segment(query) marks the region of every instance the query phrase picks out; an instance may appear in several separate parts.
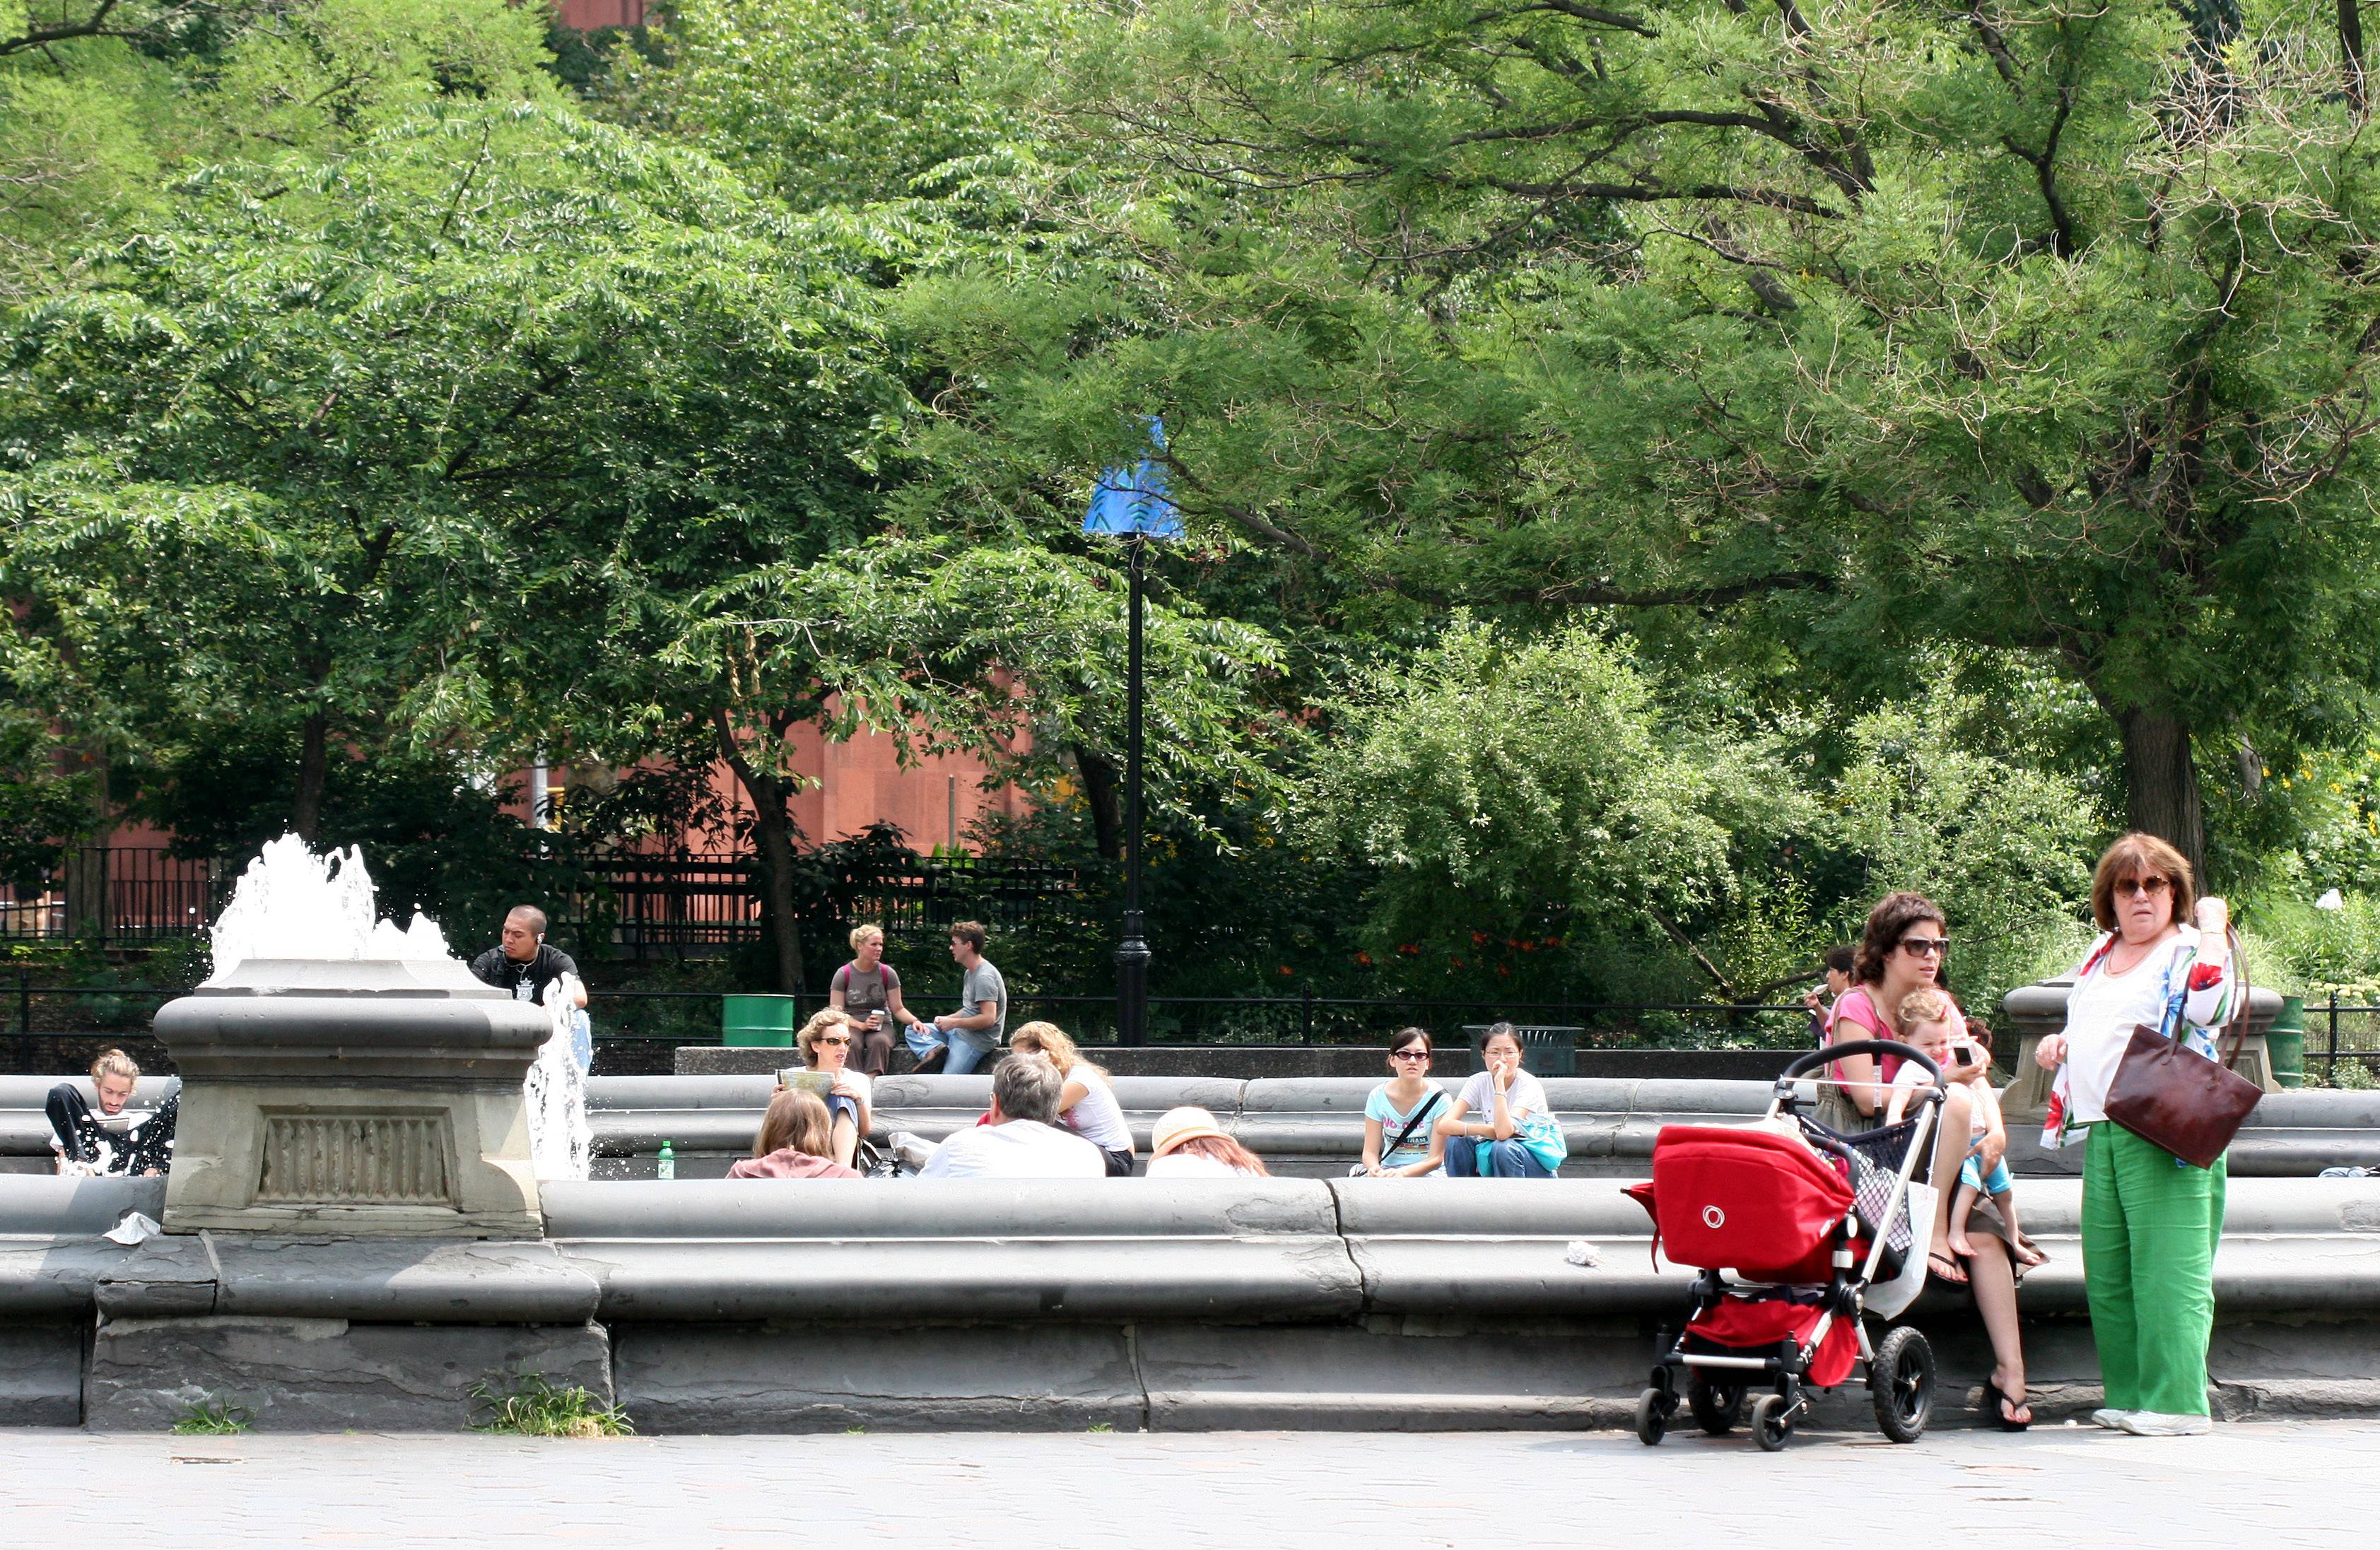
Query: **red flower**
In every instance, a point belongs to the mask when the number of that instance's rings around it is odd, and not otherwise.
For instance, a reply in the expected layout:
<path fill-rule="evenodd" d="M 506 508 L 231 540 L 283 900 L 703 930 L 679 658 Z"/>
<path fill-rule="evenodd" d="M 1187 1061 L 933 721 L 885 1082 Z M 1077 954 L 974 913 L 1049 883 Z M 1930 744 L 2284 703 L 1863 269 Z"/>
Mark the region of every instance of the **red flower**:
<path fill-rule="evenodd" d="M 1486 933 L 1475 929 L 1471 934 L 1471 938 L 1475 946 L 1485 946 L 1488 939 Z"/>
<path fill-rule="evenodd" d="M 1508 964 L 1499 963 L 1495 967 L 1498 974 L 1503 976 L 1509 976 L 1510 971 Z"/>
<path fill-rule="evenodd" d="M 1400 945 L 1397 951 L 1402 954 L 1411 956 L 1420 956 L 1421 951 L 1417 943 L 1408 942 Z"/>
<path fill-rule="evenodd" d="M 1373 965 L 1373 961 L 1367 952 L 1358 951 L 1355 955 L 1355 962 L 1359 966 L 1369 967 Z"/>
<path fill-rule="evenodd" d="M 1293 972 L 1291 966 L 1285 964 L 1279 966 L 1278 973 L 1283 976 L 1291 976 Z"/>
<path fill-rule="evenodd" d="M 2202 963 L 2193 965 L 2189 977 L 2188 987 L 2191 992 L 2204 991 L 2221 982 L 2224 972 L 2223 966 L 2217 964 Z"/>
<path fill-rule="evenodd" d="M 1450 963 L 1453 967 L 1460 968 L 1464 966 L 1463 958 L 1450 955 Z"/>

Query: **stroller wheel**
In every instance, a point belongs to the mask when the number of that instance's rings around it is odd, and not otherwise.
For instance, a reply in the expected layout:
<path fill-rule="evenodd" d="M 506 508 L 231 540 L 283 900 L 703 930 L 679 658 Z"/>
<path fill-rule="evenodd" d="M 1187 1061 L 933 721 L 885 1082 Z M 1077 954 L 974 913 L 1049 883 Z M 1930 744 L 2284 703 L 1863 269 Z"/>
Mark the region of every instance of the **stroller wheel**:
<path fill-rule="evenodd" d="M 1782 1449 L 1791 1435 L 1791 1423 L 1786 1415 L 1787 1402 L 1782 1395 L 1771 1393 L 1760 1396 L 1754 1403 L 1751 1414 L 1751 1426 L 1755 1440 L 1763 1451 L 1776 1452 Z"/>
<path fill-rule="evenodd" d="M 1675 1400 L 1661 1389 L 1647 1387 L 1642 1393 L 1635 1411 L 1635 1430 L 1640 1442 L 1648 1447 L 1658 1446 L 1664 1440 L 1670 1411 Z"/>
<path fill-rule="evenodd" d="M 1743 1420 L 1745 1391 L 1741 1384 L 1706 1383 L 1698 1377 L 1688 1390 L 1689 1404 L 1695 1422 L 1707 1434 L 1714 1436 L 1727 1435 Z"/>
<path fill-rule="evenodd" d="M 1869 1380 L 1874 1408 L 1880 1432 L 1891 1441 L 1903 1444 L 1915 1442 L 1923 1434 L 1929 1419 L 1935 1381 L 1935 1364 L 1929 1343 L 1917 1329 L 1900 1326 L 1888 1331 L 1871 1361 Z"/>

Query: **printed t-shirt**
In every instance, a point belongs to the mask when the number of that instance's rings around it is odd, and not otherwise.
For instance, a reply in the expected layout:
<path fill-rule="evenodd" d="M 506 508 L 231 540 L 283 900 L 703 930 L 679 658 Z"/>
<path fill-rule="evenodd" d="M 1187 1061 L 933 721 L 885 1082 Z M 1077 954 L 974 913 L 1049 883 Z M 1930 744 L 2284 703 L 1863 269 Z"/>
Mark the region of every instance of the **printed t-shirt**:
<path fill-rule="evenodd" d="M 1382 1124 L 1382 1147 L 1389 1148 L 1379 1159 L 1383 1168 L 1400 1168 L 1421 1162 L 1428 1155 L 1430 1132 L 1434 1122 L 1451 1111 L 1441 1090 L 1432 1084 L 1412 1109 L 1399 1111 L 1389 1095 L 1389 1085 L 1383 1083 L 1368 1095 L 1365 1111 L 1366 1118 Z M 1392 1145 L 1415 1113 L 1429 1107 L 1435 1101 L 1436 1107 L 1427 1119 L 1414 1127 L 1412 1137 L 1402 1148 Z"/>
<path fill-rule="evenodd" d="M 516 999 L 541 1004 L 548 986 L 563 975 L 579 975 L 572 957 L 549 944 L 540 943 L 534 956 L 526 963 L 512 960 L 500 946 L 487 950 L 470 963 L 471 973 L 483 983 L 506 990 Z"/>
<path fill-rule="evenodd" d="M 890 964 L 880 962 L 872 971 L 859 971 L 855 961 L 838 968 L 830 987 L 844 994 L 845 1010 L 864 1021 L 875 1011 L 888 1011 L 887 1027 L 891 1026 L 889 1012 L 889 996 L 902 987 L 899 976 Z"/>

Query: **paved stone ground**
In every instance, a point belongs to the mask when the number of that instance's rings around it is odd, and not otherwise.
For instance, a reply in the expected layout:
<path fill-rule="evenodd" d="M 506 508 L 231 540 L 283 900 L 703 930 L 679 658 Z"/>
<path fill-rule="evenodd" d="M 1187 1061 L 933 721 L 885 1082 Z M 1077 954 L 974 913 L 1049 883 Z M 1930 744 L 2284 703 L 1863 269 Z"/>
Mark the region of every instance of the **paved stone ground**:
<path fill-rule="evenodd" d="M 2205 1546 L 2369 1545 L 2379 1509 L 2380 1423 L 2229 1424 L 2207 1438 L 2149 1440 L 2061 1426 L 2019 1435 L 1942 1431 L 1906 1449 L 1854 1434 L 1801 1435 L 1782 1455 L 1759 1455 L 1746 1440 L 1676 1436 L 1656 1452 L 1620 1434 L 894 1435 L 542 1442 L 462 1435 L 93 1436 L 64 1432 L 0 1432 L 0 1539 L 12 1545 L 254 1546 L 591 1544 L 826 1550 L 880 1544 L 1163 1550 L 1174 1547 L 1489 1546 L 1952 1544 Z"/>

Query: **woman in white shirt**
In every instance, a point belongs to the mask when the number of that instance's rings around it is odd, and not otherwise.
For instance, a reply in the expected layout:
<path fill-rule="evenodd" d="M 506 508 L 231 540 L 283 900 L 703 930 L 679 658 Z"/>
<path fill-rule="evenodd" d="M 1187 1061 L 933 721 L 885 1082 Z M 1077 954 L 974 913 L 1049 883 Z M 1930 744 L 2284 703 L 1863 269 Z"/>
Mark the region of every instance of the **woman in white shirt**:
<path fill-rule="evenodd" d="M 1051 1061 L 1064 1079 L 1059 1105 L 1062 1121 L 1106 1155 L 1108 1177 L 1128 1177 L 1133 1171 L 1135 1153 L 1133 1137 L 1103 1069 L 1083 1059 L 1072 1038 L 1052 1023 L 1036 1021 L 1018 1027 L 1010 1038 L 1014 1052 L 1040 1054 Z"/>
<path fill-rule="evenodd" d="M 2111 846 L 2096 866 L 2091 898 L 2102 936 L 2074 972 L 2065 1031 L 2042 1040 L 2036 1059 L 2057 1072 L 2043 1144 L 2051 1147 L 2087 1138 L 2081 1223 L 2086 1290 L 2107 1400 L 2093 1419 L 2104 1426 L 2148 1435 L 2192 1435 L 2211 1430 L 2206 1392 L 2206 1355 L 2213 1320 L 2212 1265 L 2224 1216 L 2226 1163 L 2197 1169 L 2107 1118 L 2107 1096 L 2135 1024 L 2147 1024 L 2214 1056 L 2209 1030 L 2223 1024 L 2232 1010 L 2234 982 L 2228 955 L 2228 908 L 2220 898 L 2195 899 L 2191 867 L 2176 848 L 2151 835 L 2132 832 Z"/>
<path fill-rule="evenodd" d="M 848 1167 L 853 1166 L 859 1144 L 869 1132 L 872 1122 L 872 1084 L 867 1074 L 846 1065 L 864 1024 L 845 1011 L 828 1008 L 808 1019 L 795 1037 L 804 1065 L 832 1078 L 825 1099 L 832 1113 L 832 1160 Z"/>
<path fill-rule="evenodd" d="M 1148 1178 L 1221 1178 L 1269 1177 L 1269 1170 L 1261 1159 L 1220 1129 L 1212 1111 L 1195 1106 L 1184 1106 L 1166 1111 L 1153 1127 L 1151 1156 L 1144 1175 Z"/>

